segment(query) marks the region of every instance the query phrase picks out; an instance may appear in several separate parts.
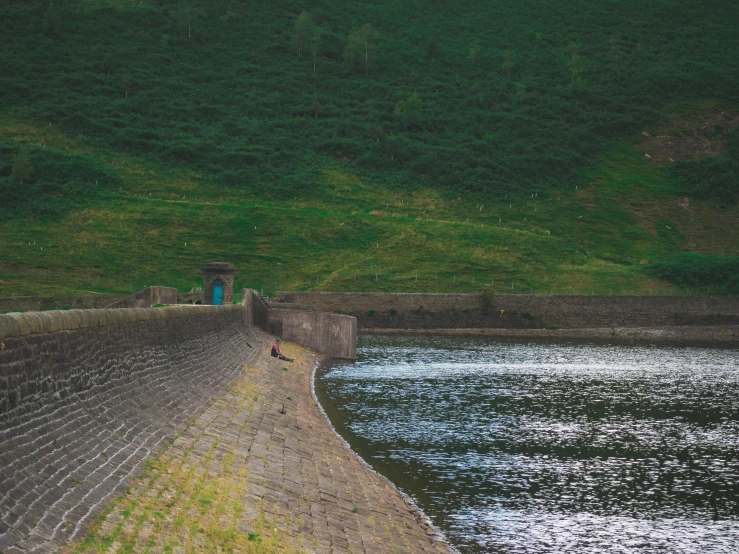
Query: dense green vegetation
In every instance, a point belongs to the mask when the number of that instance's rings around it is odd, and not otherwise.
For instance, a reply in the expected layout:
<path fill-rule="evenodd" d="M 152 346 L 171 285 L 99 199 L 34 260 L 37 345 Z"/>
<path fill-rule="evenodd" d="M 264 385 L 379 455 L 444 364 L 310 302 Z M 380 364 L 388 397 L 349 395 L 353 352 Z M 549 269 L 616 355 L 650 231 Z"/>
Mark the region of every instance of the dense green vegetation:
<path fill-rule="evenodd" d="M 682 253 L 651 264 L 645 268 L 646 272 L 651 275 L 677 284 L 684 287 L 691 287 L 697 289 L 706 288 L 710 286 L 717 286 L 725 290 L 735 293 L 739 292 L 739 257 L 724 258 L 710 255 L 690 253 Z"/>
<path fill-rule="evenodd" d="M 674 0 L 466 2 L 400 0 L 393 2 L 174 0 L 0 1 L 0 294 L 133 290 L 152 283 L 196 287 L 202 263 L 219 259 L 239 265 L 239 284 L 276 289 L 631 293 L 681 293 L 683 281 L 666 282 L 640 270 L 646 264 L 687 250 L 731 257 L 739 254 L 737 92 L 739 84 L 738 4 Z M 646 159 L 640 132 L 696 132 L 684 119 L 712 114 L 705 138 L 718 146 L 709 155 L 686 156 L 666 165 Z"/>
<path fill-rule="evenodd" d="M 707 97 L 734 101 L 739 77 L 737 65 L 739 5 L 729 2 L 654 0 L 549 2 L 542 0 L 492 3 L 486 0 L 415 2 L 274 1 L 263 3 L 237 0 L 179 1 L 174 0 L 67 2 L 12 2 L 2 1 L 3 86 L 0 90 L 1 105 L 30 107 L 33 120 L 59 125 L 67 133 L 86 135 L 97 146 L 141 155 L 160 162 L 186 165 L 222 185 L 274 194 L 314 191 L 320 184 L 316 174 L 328 158 L 340 159 L 384 185 L 414 189 L 427 186 L 499 196 L 543 191 L 584 182 L 581 172 L 614 138 L 634 133 L 660 118 L 666 102 Z M 305 9 L 322 29 L 314 72 L 312 55 L 299 56 L 291 36 L 298 16 Z M 362 55 L 357 64 L 344 59 L 353 31 L 369 23 L 377 35 L 366 76 Z M 411 118 L 403 108 L 414 96 L 419 106 Z"/>
<path fill-rule="evenodd" d="M 113 187 L 120 184 L 118 176 L 96 158 L 83 155 L 73 155 L 37 146 L 28 150 L 0 143 L 0 176 L 7 175 L 6 186 L 2 188 L 3 201 L 0 205 L 0 215 L 7 217 L 15 215 L 33 215 L 43 217 L 62 215 L 71 209 L 88 204 L 97 192 L 104 187 Z"/>
<path fill-rule="evenodd" d="M 736 204 L 739 199 L 739 137 L 735 131 L 730 135 L 728 155 L 717 156 L 697 161 L 678 161 L 671 169 L 670 176 L 680 185 L 680 189 L 688 194 L 697 198 L 710 199 L 725 205 Z"/>

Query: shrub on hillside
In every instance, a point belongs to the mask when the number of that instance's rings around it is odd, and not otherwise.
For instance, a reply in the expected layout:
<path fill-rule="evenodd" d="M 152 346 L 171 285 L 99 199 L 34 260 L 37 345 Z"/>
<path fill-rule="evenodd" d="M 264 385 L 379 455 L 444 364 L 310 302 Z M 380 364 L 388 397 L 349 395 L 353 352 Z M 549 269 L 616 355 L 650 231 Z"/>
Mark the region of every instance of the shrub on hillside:
<path fill-rule="evenodd" d="M 718 156 L 696 161 L 679 161 L 671 169 L 672 176 L 681 186 L 685 193 L 700 199 L 713 200 L 725 205 L 733 205 L 739 201 L 739 160 L 726 156 Z"/>
<path fill-rule="evenodd" d="M 8 145 L 0 144 L 0 196 L 3 200 L 0 204 L 0 213 L 6 216 L 25 215 L 40 217 L 59 216 L 74 207 L 86 204 L 101 190 L 118 186 L 118 177 L 109 169 L 96 160 L 80 154 L 65 154 L 47 149 L 33 149 L 25 153 L 19 153 L 17 149 Z M 28 174 L 24 173 L 25 178 L 20 184 L 18 160 L 23 158 L 31 170 L 32 179 L 28 180 Z"/>
<path fill-rule="evenodd" d="M 738 85 L 731 48 L 739 4 L 724 2 L 716 14 L 697 0 L 685 0 L 676 11 L 670 2 L 656 4 L 649 10 L 634 10 L 631 2 L 494 3 L 472 0 L 461 11 L 455 3 L 384 2 L 380 10 L 372 3 L 319 2 L 295 29 L 301 8 L 283 3 L 261 5 L 239 0 L 133 2 L 127 9 L 100 9 L 97 2 L 4 2 L 0 48 L 8 51 L 0 78 L 0 103 L 7 111 L 24 110 L 32 120 L 70 135 L 83 135 L 92 147 L 145 157 L 148 162 L 183 164 L 224 184 L 238 183 L 262 196 L 285 192 L 290 175 L 307 175 L 306 164 L 318 169 L 334 159 L 382 187 L 404 189 L 421 185 L 455 195 L 467 191 L 504 198 L 585 184 L 582 169 L 591 165 L 614 138 L 635 134 L 663 118 L 665 105 L 676 100 L 709 98 L 732 102 Z M 680 164 L 676 171 L 689 193 L 708 198 L 735 199 L 736 154 L 721 159 Z M 613 21 L 617 34 L 599 32 L 604 20 Z M 242 166 L 238 156 L 222 156 L 223 152 L 250 153 Z M 288 159 L 268 154 L 282 150 L 300 154 Z"/>
<path fill-rule="evenodd" d="M 714 286 L 723 288 L 729 292 L 739 292 L 739 257 L 722 257 L 704 254 L 690 253 L 682 253 L 648 265 L 643 269 L 648 275 L 668 281 L 683 287 L 696 287 Z"/>

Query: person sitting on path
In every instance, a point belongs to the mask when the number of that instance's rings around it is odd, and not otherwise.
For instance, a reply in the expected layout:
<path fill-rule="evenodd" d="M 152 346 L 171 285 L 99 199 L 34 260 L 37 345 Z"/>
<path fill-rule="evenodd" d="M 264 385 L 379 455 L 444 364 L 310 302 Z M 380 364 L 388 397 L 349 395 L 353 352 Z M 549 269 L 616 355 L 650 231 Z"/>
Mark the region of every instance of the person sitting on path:
<path fill-rule="evenodd" d="M 283 360 L 291 362 L 294 360 L 283 355 L 280 349 L 280 345 L 281 339 L 277 338 L 271 349 L 271 356 Z"/>

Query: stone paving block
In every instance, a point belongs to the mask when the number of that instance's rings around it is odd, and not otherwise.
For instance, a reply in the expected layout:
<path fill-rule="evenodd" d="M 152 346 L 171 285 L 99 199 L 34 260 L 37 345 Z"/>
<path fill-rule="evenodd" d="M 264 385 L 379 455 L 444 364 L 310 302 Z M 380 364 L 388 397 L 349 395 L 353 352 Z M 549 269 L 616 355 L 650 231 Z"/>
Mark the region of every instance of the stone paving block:
<path fill-rule="evenodd" d="M 243 337 L 255 334 L 253 329 L 245 329 L 239 309 L 176 319 L 164 319 L 76 329 L 77 324 L 43 335 L 29 335 L 4 340 L 6 348 L 0 351 L 0 375 L 4 377 L 0 398 L 10 388 L 24 392 L 10 408 L 1 400 L 0 419 L 0 511 L 7 526 L 0 526 L 0 551 L 18 550 L 48 552 L 78 532 L 79 524 L 65 525 L 64 514 L 74 514 L 80 521 L 91 519 L 90 512 L 98 513 L 124 480 L 137 471 L 144 460 L 158 452 L 164 440 L 186 424 L 186 414 L 196 414 L 213 396 L 240 375 L 243 365 L 252 354 Z"/>
<path fill-rule="evenodd" d="M 265 521 L 299 551 L 317 552 L 450 552 L 448 546 L 432 540 L 433 531 L 416 522 L 416 518 L 393 488 L 362 465 L 331 430 L 311 395 L 310 380 L 316 356 L 296 345 L 286 344 L 296 359 L 287 372 L 281 371 L 285 363 L 267 356 L 272 338 L 244 324 L 239 310 L 227 310 L 217 315 L 213 313 L 179 319 L 156 319 L 84 329 L 67 329 L 42 338 L 32 334 L 5 342 L 17 346 L 12 357 L 0 350 L 0 390 L 21 389 L 28 395 L 11 416 L 0 412 L 0 445 L 13 443 L 15 456 L 8 456 L 0 449 L 0 489 L 0 551 L 46 552 L 83 537 L 89 523 L 130 483 L 131 488 L 119 502 L 136 500 L 138 507 L 125 519 L 117 500 L 106 519 L 93 529 L 106 536 L 118 533 L 109 551 L 150 548 L 150 552 L 208 550 L 209 535 L 203 532 L 192 535 L 176 526 L 181 518 L 199 518 L 213 508 L 199 491 L 219 482 L 228 504 L 240 504 L 238 517 L 221 513 L 207 522 L 215 529 L 235 528 L 242 539 Z M 145 460 L 156 459 L 156 472 L 134 481 Z M 157 502 L 157 520 L 144 519 L 144 507 Z"/>

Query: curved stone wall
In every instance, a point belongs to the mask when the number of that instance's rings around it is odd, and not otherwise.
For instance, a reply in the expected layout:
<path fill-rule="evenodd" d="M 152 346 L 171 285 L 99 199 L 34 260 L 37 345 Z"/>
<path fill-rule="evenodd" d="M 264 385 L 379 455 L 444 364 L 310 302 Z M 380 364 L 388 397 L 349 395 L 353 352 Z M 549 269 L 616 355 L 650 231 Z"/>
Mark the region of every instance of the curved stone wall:
<path fill-rule="evenodd" d="M 108 500 L 125 488 L 128 478 L 138 472 L 146 458 L 172 440 L 214 395 L 225 390 L 257 353 L 249 344 L 260 331 L 251 325 L 251 314 L 240 306 L 212 307 L 190 307 L 155 309 L 75 310 L 60 312 L 11 314 L 0 316 L 0 515 L 0 550 L 6 554 L 18 552 L 49 552 L 78 537 Z"/>

